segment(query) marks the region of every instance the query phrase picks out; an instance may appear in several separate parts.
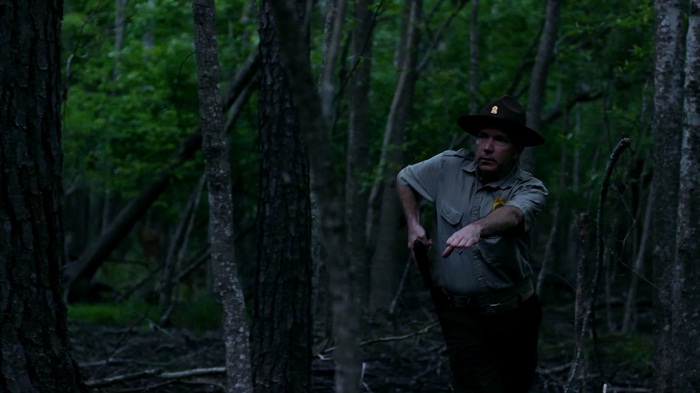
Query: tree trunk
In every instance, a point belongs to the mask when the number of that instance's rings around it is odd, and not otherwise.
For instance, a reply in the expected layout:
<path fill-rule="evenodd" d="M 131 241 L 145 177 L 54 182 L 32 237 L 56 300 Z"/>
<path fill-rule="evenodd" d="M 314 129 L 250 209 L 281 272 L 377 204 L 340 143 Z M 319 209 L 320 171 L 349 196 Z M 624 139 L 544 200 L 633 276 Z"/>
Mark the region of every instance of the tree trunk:
<path fill-rule="evenodd" d="M 660 393 L 678 393 L 678 375 L 677 368 L 680 363 L 679 350 L 675 343 L 676 334 L 676 321 L 681 312 L 675 298 L 680 282 L 675 281 L 675 257 L 679 180 L 681 136 L 683 101 L 683 48 L 682 44 L 683 2 L 679 0 L 656 0 L 655 70 L 654 75 L 655 84 L 654 103 L 655 115 L 653 137 L 653 149 L 654 171 L 653 181 L 654 201 L 664 201 L 656 204 L 652 224 L 652 236 L 655 240 L 655 246 L 653 250 L 654 274 L 658 283 L 654 305 L 658 325 L 653 359 L 656 376 L 654 391 Z"/>
<path fill-rule="evenodd" d="M 0 283 L 0 366 L 0 391 L 13 393 L 88 392 L 80 380 L 78 367 L 71 357 L 66 320 L 67 312 L 62 296 L 60 267 L 65 263 L 62 212 L 62 170 L 60 96 L 60 36 L 63 1 L 33 1 L 14 0 L 3 3 L 0 27 L 0 45 L 6 54 L 0 58 L 0 68 L 3 77 L 0 98 Z"/>
<path fill-rule="evenodd" d="M 562 0 L 547 0 L 546 13 L 544 25 L 537 54 L 531 76 L 527 110 L 527 125 L 536 130 L 540 130 L 543 104 L 545 97 L 546 83 L 548 75 L 548 69 L 554 57 L 554 47 L 557 40 L 561 16 Z M 533 173 L 535 166 L 534 154 L 532 148 L 526 148 L 521 158 L 522 168 Z"/>
<path fill-rule="evenodd" d="M 200 202 L 200 198 L 206 182 L 206 175 L 202 175 L 182 213 L 178 224 L 171 238 L 163 268 L 163 272 L 160 284 L 158 289 L 159 293 L 159 304 L 166 309 L 170 309 L 174 298 L 173 293 L 176 287 L 179 283 L 172 280 L 181 267 L 185 256 L 193 228 L 197 210 Z M 161 317 L 161 325 L 163 321 Z"/>
<path fill-rule="evenodd" d="M 406 251 L 401 240 L 406 237 L 400 229 L 401 209 L 397 196 L 395 186 L 396 168 L 402 167 L 405 163 L 404 153 L 398 148 L 405 139 L 407 126 L 414 100 L 414 93 L 417 76 L 416 72 L 417 56 L 420 39 L 418 28 L 418 21 L 422 12 L 422 0 L 407 0 L 405 4 L 406 10 L 403 33 L 405 46 L 401 48 L 397 58 L 402 60 L 399 67 L 401 71 L 387 121 L 382 151 L 379 164 L 381 176 L 380 182 L 374 194 L 381 195 L 380 213 L 378 222 L 382 230 L 376 230 L 373 236 L 373 243 L 381 246 L 374 247 L 374 254 L 372 258 L 372 281 L 370 297 L 370 309 L 375 310 L 388 307 L 397 289 L 403 268 L 404 255 Z"/>
<path fill-rule="evenodd" d="M 691 0 L 686 43 L 686 57 L 685 72 L 682 139 L 680 162 L 680 182 L 679 186 L 675 259 L 673 300 L 679 308 L 679 314 L 673 316 L 675 338 L 674 347 L 678 351 L 679 361 L 675 366 L 677 382 L 673 392 L 685 393 L 696 392 L 700 387 L 700 361 L 696 352 L 700 345 L 700 264 L 697 259 L 700 254 L 700 244 L 698 237 L 700 230 L 700 154 L 700 0 Z"/>
<path fill-rule="evenodd" d="M 114 41 L 114 66 L 112 76 L 116 81 L 120 74 L 120 69 L 122 45 L 124 37 L 125 11 L 127 3 L 127 0 L 115 0 Z"/>
<path fill-rule="evenodd" d="M 322 108 L 322 113 L 325 118 L 326 124 L 331 125 L 336 92 L 333 82 L 335 72 L 342 33 L 341 29 L 345 18 L 347 4 L 348 0 L 334 0 L 329 3 L 329 8 L 326 18 L 326 26 L 324 30 L 324 54 L 321 74 L 319 80 L 319 94 L 321 98 Z"/>
<path fill-rule="evenodd" d="M 246 308 L 243 294 L 237 277 L 234 250 L 233 211 L 231 175 L 228 146 L 223 123 L 223 108 L 219 86 L 221 75 L 218 60 L 216 26 L 216 9 L 214 0 L 194 0 L 193 7 L 198 83 L 200 125 L 209 197 L 209 236 L 211 260 L 215 279 L 215 289 L 223 309 L 223 328 L 227 382 L 226 393 L 253 393 L 250 349 Z"/>
<path fill-rule="evenodd" d="M 315 86 L 309 55 L 308 18 L 301 18 L 298 12 L 306 3 L 287 0 L 269 0 L 270 7 L 274 15 L 276 28 L 280 42 L 280 57 L 298 108 L 301 129 L 306 131 L 306 142 L 311 169 L 311 189 L 318 204 L 319 235 L 329 266 L 345 266 L 347 258 L 344 252 L 347 248 L 345 234 L 342 183 L 337 181 L 335 170 L 337 163 L 325 120 L 322 115 L 320 98 Z M 341 352 L 338 347 L 335 351 L 348 358 L 336 358 L 336 393 L 359 392 L 359 360 L 355 354 L 357 348 Z M 334 299 L 336 314 L 344 305 L 341 299 Z M 359 318 L 359 315 L 345 315 L 349 318 Z"/>
<path fill-rule="evenodd" d="M 630 276 L 630 281 L 626 296 L 624 311 L 621 330 L 621 334 L 628 334 L 636 331 L 636 313 L 637 291 L 640 276 L 643 276 L 643 263 L 645 258 L 651 223 L 651 214 L 654 208 L 652 196 L 651 198 L 651 194 L 648 198 L 641 231 L 642 232 L 637 254 L 632 267 L 632 272 Z M 653 196 L 653 187 L 651 193 Z"/>
<path fill-rule="evenodd" d="M 478 21 L 480 5 L 480 0 L 472 0 L 470 27 L 470 59 L 469 57 L 470 63 L 469 73 L 470 77 L 469 88 L 470 93 L 469 100 L 469 113 L 474 114 L 478 113 L 479 107 L 478 89 L 479 85 L 479 28 Z"/>
<path fill-rule="evenodd" d="M 290 85 L 280 62 L 280 42 L 275 26 L 276 20 L 267 1 L 262 1 L 260 5 L 259 26 L 261 60 L 259 115 L 260 135 L 259 140 L 260 172 L 258 215 L 258 251 L 253 318 L 253 332 L 254 376 L 256 392 L 310 392 L 312 330 L 311 301 L 313 266 L 311 255 L 311 211 L 308 156 L 302 137 L 298 106 L 294 101 Z"/>
<path fill-rule="evenodd" d="M 373 14 L 370 8 L 371 4 L 365 0 L 356 0 L 354 9 L 355 27 L 352 33 L 353 69 L 349 82 L 350 98 L 350 107 L 347 148 L 345 188 L 345 216 L 347 251 L 347 266 L 333 266 L 331 275 L 334 285 L 331 291 L 344 303 L 334 315 L 334 328 L 338 333 L 338 350 L 334 356 L 344 358 L 343 362 L 351 367 L 353 378 L 358 378 L 360 360 L 357 353 L 364 328 L 364 313 L 369 300 L 370 282 L 367 241 L 365 230 L 367 206 L 368 200 L 363 181 L 371 171 L 371 162 L 368 154 L 370 143 L 370 73 L 371 69 Z M 357 381 L 346 381 L 354 387 Z M 349 308 L 349 312 L 340 312 L 345 307 Z M 343 356 L 342 351 L 348 351 L 348 356 Z"/>

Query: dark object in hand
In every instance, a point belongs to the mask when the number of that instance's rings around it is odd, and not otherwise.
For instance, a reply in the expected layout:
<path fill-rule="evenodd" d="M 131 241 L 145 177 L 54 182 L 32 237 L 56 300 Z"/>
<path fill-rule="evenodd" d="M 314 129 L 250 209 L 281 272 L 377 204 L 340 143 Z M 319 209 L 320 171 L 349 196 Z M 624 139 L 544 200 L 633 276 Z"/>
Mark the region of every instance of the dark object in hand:
<path fill-rule="evenodd" d="M 431 264 L 428 255 L 428 247 L 423 242 L 419 240 L 414 240 L 413 253 L 414 260 L 418 268 L 422 278 L 424 284 L 427 289 L 432 289 L 433 285 L 430 267 Z"/>

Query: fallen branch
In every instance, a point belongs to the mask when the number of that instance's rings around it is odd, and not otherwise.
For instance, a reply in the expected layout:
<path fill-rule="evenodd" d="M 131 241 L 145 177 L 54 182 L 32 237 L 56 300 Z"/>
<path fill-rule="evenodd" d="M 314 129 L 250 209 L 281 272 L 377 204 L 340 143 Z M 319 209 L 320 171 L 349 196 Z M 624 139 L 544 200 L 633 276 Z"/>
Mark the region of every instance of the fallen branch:
<path fill-rule="evenodd" d="M 212 367 L 210 368 L 203 368 L 169 372 L 164 371 L 160 369 L 151 369 L 128 374 L 118 375 L 102 379 L 92 380 L 88 380 L 84 382 L 87 387 L 95 388 L 108 386 L 112 385 L 149 377 L 154 377 L 162 379 L 182 379 L 208 375 L 225 375 L 225 367 Z"/>
<path fill-rule="evenodd" d="M 439 321 L 434 323 L 414 332 L 399 336 L 392 336 L 373 339 L 367 340 L 360 343 L 360 346 L 364 346 L 376 343 L 383 342 L 398 341 L 410 338 L 419 335 L 425 334 L 429 332 L 433 327 L 439 326 Z M 324 359 L 323 355 L 333 352 L 336 348 L 335 346 L 324 349 L 316 355 Z"/>

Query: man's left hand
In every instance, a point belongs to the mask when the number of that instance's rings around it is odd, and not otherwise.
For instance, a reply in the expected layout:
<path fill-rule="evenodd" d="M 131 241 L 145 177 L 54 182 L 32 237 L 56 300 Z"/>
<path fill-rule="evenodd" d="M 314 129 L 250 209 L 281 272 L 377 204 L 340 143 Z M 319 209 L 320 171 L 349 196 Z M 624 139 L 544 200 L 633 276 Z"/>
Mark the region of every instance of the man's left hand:
<path fill-rule="evenodd" d="M 442 258 L 446 258 L 457 248 L 465 248 L 470 247 L 478 242 L 481 235 L 482 227 L 475 223 L 473 223 L 466 226 L 453 234 L 446 242 L 447 247 L 442 254 Z"/>

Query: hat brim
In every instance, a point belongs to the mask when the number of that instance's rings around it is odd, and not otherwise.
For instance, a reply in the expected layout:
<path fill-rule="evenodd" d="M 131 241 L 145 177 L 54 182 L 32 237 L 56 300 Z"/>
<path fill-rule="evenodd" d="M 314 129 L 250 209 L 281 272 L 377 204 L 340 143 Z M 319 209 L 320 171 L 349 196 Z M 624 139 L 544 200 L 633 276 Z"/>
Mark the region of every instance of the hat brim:
<path fill-rule="evenodd" d="M 497 128 L 507 133 L 519 144 L 526 147 L 538 146 L 544 144 L 545 140 L 541 135 L 532 129 L 516 122 L 491 116 L 477 115 L 460 116 L 457 120 L 457 124 L 465 131 L 472 135 L 477 136 L 482 129 L 492 127 Z"/>

